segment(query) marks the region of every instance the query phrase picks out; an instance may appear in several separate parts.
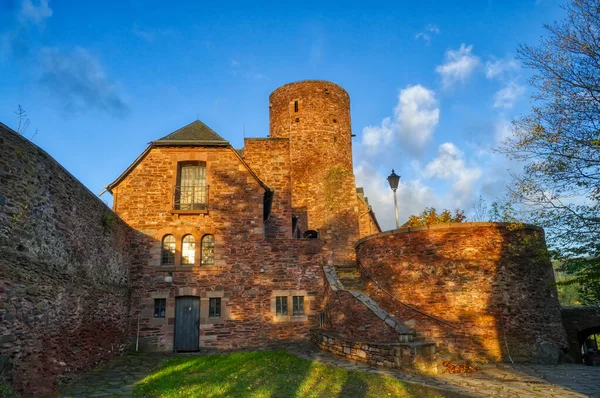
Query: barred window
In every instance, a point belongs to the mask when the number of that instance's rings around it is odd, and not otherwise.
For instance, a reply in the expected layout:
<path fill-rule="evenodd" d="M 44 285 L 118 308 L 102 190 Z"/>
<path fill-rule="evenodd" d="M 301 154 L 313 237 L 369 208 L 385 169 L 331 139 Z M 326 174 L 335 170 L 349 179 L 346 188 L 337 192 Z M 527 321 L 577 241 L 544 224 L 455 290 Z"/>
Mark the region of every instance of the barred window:
<path fill-rule="evenodd" d="M 162 242 L 161 261 L 161 265 L 174 265 L 175 261 L 176 243 L 175 237 L 172 235 L 165 235 Z"/>
<path fill-rule="evenodd" d="M 277 296 L 276 299 L 276 316 L 283 316 L 288 315 L 288 303 L 287 296 Z"/>
<path fill-rule="evenodd" d="M 193 265 L 195 258 L 195 238 L 191 235 L 187 235 L 183 237 L 182 244 L 182 258 L 181 265 Z"/>
<path fill-rule="evenodd" d="M 166 299 L 154 299 L 154 318 L 165 318 L 166 303 Z"/>
<path fill-rule="evenodd" d="M 208 188 L 206 181 L 206 167 L 204 163 L 185 163 L 179 165 L 178 183 L 175 189 L 175 197 L 174 201 L 175 209 L 180 210 L 189 210 L 206 209 Z"/>
<path fill-rule="evenodd" d="M 293 311 L 292 315 L 296 316 L 300 315 L 304 315 L 304 296 L 293 296 Z"/>
<path fill-rule="evenodd" d="M 209 317 L 213 318 L 216 317 L 221 317 L 221 298 L 210 298 L 209 301 Z"/>
<path fill-rule="evenodd" d="M 202 239 L 201 246 L 202 244 L 202 255 L 201 260 L 203 265 L 209 265 L 214 264 L 215 248 L 215 239 L 213 235 L 205 235 Z"/>

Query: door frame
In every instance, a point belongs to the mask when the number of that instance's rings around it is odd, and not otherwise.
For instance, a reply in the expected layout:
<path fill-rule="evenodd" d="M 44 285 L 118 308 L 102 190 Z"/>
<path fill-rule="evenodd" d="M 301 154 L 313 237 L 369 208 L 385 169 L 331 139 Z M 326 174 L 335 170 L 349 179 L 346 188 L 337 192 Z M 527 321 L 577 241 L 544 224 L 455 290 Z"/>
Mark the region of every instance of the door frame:
<path fill-rule="evenodd" d="M 174 326 L 173 340 L 173 352 L 194 352 L 200 350 L 200 324 L 201 298 L 198 296 L 184 295 L 175 297 Z M 198 310 L 197 321 L 196 320 L 197 326 L 197 330 L 198 336 L 196 348 L 189 350 L 178 350 L 176 346 L 177 338 L 177 305 L 180 299 L 184 299 L 187 298 L 193 299 L 197 301 Z"/>

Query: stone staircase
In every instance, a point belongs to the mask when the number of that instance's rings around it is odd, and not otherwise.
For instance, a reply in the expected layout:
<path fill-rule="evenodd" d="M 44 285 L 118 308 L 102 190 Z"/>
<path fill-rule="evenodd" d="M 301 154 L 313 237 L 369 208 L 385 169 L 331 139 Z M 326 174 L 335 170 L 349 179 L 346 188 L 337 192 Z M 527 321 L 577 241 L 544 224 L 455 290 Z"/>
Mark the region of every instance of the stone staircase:
<path fill-rule="evenodd" d="M 342 284 L 345 290 L 349 291 L 353 291 L 364 292 L 365 287 L 364 282 L 361 277 L 359 268 L 355 265 L 356 266 L 336 266 L 335 268 L 338 278 Z"/>
<path fill-rule="evenodd" d="M 407 327 L 393 315 L 383 309 L 369 296 L 365 292 L 364 283 L 360 276 L 360 271 L 357 266 L 325 266 L 323 269 L 332 291 L 346 291 L 359 301 L 386 324 L 398 333 L 398 341 L 382 343 L 352 341 L 324 330 L 317 331 L 312 340 L 324 350 L 356 360 L 367 362 L 371 364 L 380 365 L 379 356 L 386 350 L 380 347 L 389 346 L 395 354 L 393 362 L 389 357 L 384 362 L 384 366 L 394 367 L 426 373 L 437 373 L 435 343 L 428 341 L 419 341 L 415 331 Z M 360 352 L 358 356 L 354 355 L 356 350 L 359 346 L 377 353 L 371 359 L 371 354 Z"/>

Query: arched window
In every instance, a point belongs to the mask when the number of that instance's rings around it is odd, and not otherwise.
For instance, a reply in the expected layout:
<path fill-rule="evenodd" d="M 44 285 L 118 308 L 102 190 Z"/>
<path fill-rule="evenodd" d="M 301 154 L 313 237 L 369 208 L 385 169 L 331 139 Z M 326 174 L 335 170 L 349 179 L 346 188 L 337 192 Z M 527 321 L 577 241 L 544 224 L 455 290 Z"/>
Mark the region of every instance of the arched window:
<path fill-rule="evenodd" d="M 195 238 L 191 235 L 184 235 L 182 242 L 182 258 L 181 265 L 193 265 L 195 258 Z"/>
<path fill-rule="evenodd" d="M 165 235 L 162 242 L 161 261 L 161 265 L 174 265 L 175 261 L 176 243 L 175 237 L 172 235 Z"/>
<path fill-rule="evenodd" d="M 215 250 L 214 251 L 215 243 L 215 239 L 213 235 L 205 235 L 202 239 L 202 256 L 201 260 L 203 265 L 209 265 L 214 264 L 214 260 Z"/>

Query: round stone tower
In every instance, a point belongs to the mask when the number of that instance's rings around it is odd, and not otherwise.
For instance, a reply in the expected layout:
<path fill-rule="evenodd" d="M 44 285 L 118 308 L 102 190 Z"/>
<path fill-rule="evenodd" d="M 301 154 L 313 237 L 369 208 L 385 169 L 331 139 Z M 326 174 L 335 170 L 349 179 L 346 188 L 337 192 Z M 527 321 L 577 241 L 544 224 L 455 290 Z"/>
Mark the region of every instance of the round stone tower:
<path fill-rule="evenodd" d="M 292 205 L 297 227 L 295 234 L 316 234 L 327 242 L 326 248 L 330 251 L 330 263 L 334 265 L 351 265 L 354 261 L 354 244 L 358 239 L 358 206 L 355 181 L 352 166 L 352 138 L 349 94 L 341 87 L 328 81 L 302 81 L 285 85 L 275 90 L 270 96 L 270 137 L 275 138 L 288 138 L 290 142 L 290 154 L 292 166 Z"/>

